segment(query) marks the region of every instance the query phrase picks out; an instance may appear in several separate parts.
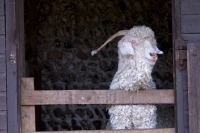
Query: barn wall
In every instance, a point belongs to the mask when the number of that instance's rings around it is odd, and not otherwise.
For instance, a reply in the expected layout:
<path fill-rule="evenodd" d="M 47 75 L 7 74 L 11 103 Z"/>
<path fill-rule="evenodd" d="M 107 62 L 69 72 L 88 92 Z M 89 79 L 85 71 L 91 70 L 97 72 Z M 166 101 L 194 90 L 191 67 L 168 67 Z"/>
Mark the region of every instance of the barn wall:
<path fill-rule="evenodd" d="M 181 3 L 181 25 L 182 37 L 190 42 L 200 42 L 200 1 L 198 0 L 182 0 Z"/>
<path fill-rule="evenodd" d="M 183 39 L 188 41 L 188 45 L 190 43 L 195 43 L 200 42 L 200 1 L 198 0 L 181 0 L 181 13 L 180 11 L 181 19 L 181 35 Z M 188 89 L 189 89 L 187 84 L 186 84 L 184 85 L 183 86 L 183 90 L 184 98 L 183 96 L 184 102 L 183 100 L 184 118 L 184 133 L 188 133 L 191 128 L 189 126 L 189 115 L 188 98 Z M 187 74 L 185 71 L 183 76 L 187 81 Z M 188 66 L 188 68 L 192 67 L 193 66 Z M 185 80 L 181 81 L 184 83 Z M 185 83 L 187 83 L 186 81 Z M 197 117 L 196 115 L 195 117 Z"/>
<path fill-rule="evenodd" d="M 5 19 L 4 4 L 4 0 L 0 0 L 0 133 L 7 133 L 7 115 L 6 98 L 6 72 L 5 55 Z"/>

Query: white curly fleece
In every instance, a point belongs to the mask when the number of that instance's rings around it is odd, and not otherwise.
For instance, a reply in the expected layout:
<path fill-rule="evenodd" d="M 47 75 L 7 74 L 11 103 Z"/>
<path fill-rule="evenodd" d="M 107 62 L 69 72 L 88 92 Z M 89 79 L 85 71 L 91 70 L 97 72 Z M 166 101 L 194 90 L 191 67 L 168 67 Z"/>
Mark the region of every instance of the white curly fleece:
<path fill-rule="evenodd" d="M 112 129 L 140 129 L 151 128 L 155 128 L 156 126 L 156 106 L 152 105 L 114 105 L 116 106 L 112 106 L 109 110 L 110 117 L 110 121 Z"/>
<path fill-rule="evenodd" d="M 134 51 L 134 55 L 125 55 L 121 54 L 120 50 L 118 50 L 119 60 L 118 65 L 118 69 L 112 81 L 110 86 L 110 90 L 117 90 L 136 91 L 142 89 L 156 89 L 155 84 L 152 79 L 151 73 L 153 68 L 153 65 L 148 64 L 146 60 L 144 60 L 145 58 L 145 52 L 146 48 L 144 45 L 144 41 L 147 40 L 151 42 L 152 46 L 152 47 L 156 47 L 156 42 L 155 38 L 154 33 L 151 29 L 145 26 L 136 26 L 129 30 L 129 31 L 118 43 L 118 47 L 121 47 L 120 46 L 123 41 L 134 37 L 138 39 L 138 44 L 135 48 Z M 115 129 L 136 129 L 155 128 L 157 123 L 156 122 L 156 106 L 152 105 L 113 105 L 108 109 L 110 116 L 110 120 L 108 124 L 108 128 Z"/>

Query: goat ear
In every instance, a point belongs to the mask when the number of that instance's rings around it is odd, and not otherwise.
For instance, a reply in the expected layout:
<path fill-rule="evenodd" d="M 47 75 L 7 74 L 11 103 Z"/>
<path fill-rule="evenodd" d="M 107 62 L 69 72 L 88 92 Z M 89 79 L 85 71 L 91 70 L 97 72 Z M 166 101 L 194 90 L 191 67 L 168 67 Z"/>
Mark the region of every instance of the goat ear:
<path fill-rule="evenodd" d="M 159 50 L 156 46 L 156 50 L 157 54 L 163 54 L 163 51 Z"/>
<path fill-rule="evenodd" d="M 126 36 L 126 37 L 120 40 L 118 44 L 118 47 L 120 51 L 123 55 L 134 55 L 135 51 L 134 53 L 134 48 L 138 43 L 138 39 L 134 37 L 130 36 Z"/>
<path fill-rule="evenodd" d="M 133 41 L 127 40 L 120 40 L 119 43 L 118 47 L 120 51 L 123 55 L 134 55 L 135 51 L 134 53 L 134 46 L 135 46 L 137 42 L 134 40 Z"/>

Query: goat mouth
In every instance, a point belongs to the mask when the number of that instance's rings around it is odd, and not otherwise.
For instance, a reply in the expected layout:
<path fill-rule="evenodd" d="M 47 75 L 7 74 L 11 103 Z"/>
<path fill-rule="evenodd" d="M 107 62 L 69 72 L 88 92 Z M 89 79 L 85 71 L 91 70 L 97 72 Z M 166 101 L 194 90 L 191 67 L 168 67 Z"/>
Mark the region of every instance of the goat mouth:
<path fill-rule="evenodd" d="M 147 60 L 149 64 L 154 65 L 156 63 L 157 59 L 156 60 L 147 58 L 145 59 Z"/>

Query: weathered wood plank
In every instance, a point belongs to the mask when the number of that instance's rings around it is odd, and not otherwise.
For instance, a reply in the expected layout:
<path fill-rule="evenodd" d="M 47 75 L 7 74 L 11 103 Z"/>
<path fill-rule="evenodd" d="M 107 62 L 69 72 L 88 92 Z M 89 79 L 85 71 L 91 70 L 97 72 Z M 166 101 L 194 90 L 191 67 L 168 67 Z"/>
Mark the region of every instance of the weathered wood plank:
<path fill-rule="evenodd" d="M 0 111 L 0 130 L 4 130 L 7 129 L 7 116 L 6 111 Z"/>
<path fill-rule="evenodd" d="M 175 61 L 173 67 L 175 78 L 176 83 L 174 84 L 176 89 L 174 89 L 175 91 L 176 103 L 175 108 L 176 120 L 176 132 L 179 133 L 189 133 L 184 131 L 187 129 L 184 125 L 185 123 L 185 122 L 183 106 L 187 106 L 187 103 L 184 103 L 183 98 L 184 100 L 183 91 L 186 86 L 183 83 L 187 84 L 187 78 L 184 76 L 188 73 L 187 72 L 186 70 L 180 70 L 175 66 L 178 65 Z M 172 22 L 173 26 L 172 30 L 173 40 L 173 47 L 175 50 L 178 45 L 179 45 L 177 40 L 180 39 L 182 33 L 181 32 L 181 6 L 182 0 L 172 0 Z M 174 55 L 177 56 L 177 54 Z M 174 58 L 176 58 L 175 56 Z"/>
<path fill-rule="evenodd" d="M 3 129 L 1 131 L 0 129 L 0 133 L 7 133 L 7 130 Z"/>
<path fill-rule="evenodd" d="M 2 91 L 6 91 L 6 73 L 0 73 L 0 93 Z"/>
<path fill-rule="evenodd" d="M 7 78 L 6 82 L 7 86 L 7 119 L 8 133 L 19 133 L 21 132 L 20 119 L 21 115 L 21 111 L 19 97 L 20 96 L 19 81 L 18 68 L 17 66 L 19 62 L 15 64 L 11 64 L 9 60 L 11 51 L 12 52 L 16 52 L 20 47 L 18 47 L 19 45 L 19 37 L 18 39 L 19 31 L 18 29 L 20 27 L 17 25 L 17 21 L 16 21 L 20 14 L 18 13 L 17 12 L 17 7 L 20 0 L 4 0 L 5 4 L 5 14 L 6 26 L 5 24 L 6 30 L 6 56 L 6 70 Z M 15 54 L 18 55 L 18 52 Z M 23 71 L 21 70 L 19 69 L 19 71 Z"/>
<path fill-rule="evenodd" d="M 0 35 L 0 53 L 5 53 L 5 35 Z M 1 28 L 1 27 L 0 26 L 0 28 Z"/>
<path fill-rule="evenodd" d="M 200 42 L 200 34 L 182 34 L 182 37 L 183 39 L 189 41 L 187 42 L 192 42 L 196 43 Z"/>
<path fill-rule="evenodd" d="M 5 111 L 6 109 L 6 92 L 0 92 L 0 111 Z"/>
<path fill-rule="evenodd" d="M 186 6 L 189 5 L 187 6 L 192 5 L 200 5 L 200 1 L 198 0 L 181 0 L 181 6 Z"/>
<path fill-rule="evenodd" d="M 35 124 L 35 107 L 33 106 L 29 106 L 23 107 L 23 105 L 21 110 L 22 118 L 22 130 L 23 132 L 28 131 L 35 131 L 35 127 L 36 129 Z"/>
<path fill-rule="evenodd" d="M 181 6 L 181 14 L 184 15 L 195 15 L 196 13 L 196 15 L 200 13 L 200 5 L 184 5 L 186 6 Z"/>
<path fill-rule="evenodd" d="M 0 15 L 4 15 L 4 0 L 0 0 Z"/>
<path fill-rule="evenodd" d="M 141 130 L 143 129 L 139 130 L 89 130 L 85 131 L 87 130 L 77 131 L 56 131 L 52 132 L 54 131 L 42 132 L 22 132 L 25 133 L 175 133 L 175 128 L 166 128 L 164 129 L 149 129 Z"/>
<path fill-rule="evenodd" d="M 195 33 L 199 34 L 200 32 L 200 15 L 181 15 L 182 17 L 182 21 L 181 25 L 182 29 L 182 33 L 186 34 L 187 33 L 195 34 Z"/>
<path fill-rule="evenodd" d="M 0 52 L 0 63 L 5 63 L 5 54 L 1 54 Z"/>
<path fill-rule="evenodd" d="M 151 104 L 173 104 L 174 102 L 174 90 L 142 90 L 138 92 L 134 92 L 119 90 L 114 91 L 112 90 L 55 90 L 51 91 L 22 91 L 21 94 L 22 99 L 21 100 L 21 104 L 24 105 L 39 105 L 60 104 Z"/>
<path fill-rule="evenodd" d="M 0 74 L 2 72 L 6 72 L 6 66 L 5 62 L 3 63 L 4 62 L 0 62 Z"/>
<path fill-rule="evenodd" d="M 5 34 L 5 17 L 4 16 L 0 16 L 0 34 Z"/>
<path fill-rule="evenodd" d="M 33 131 L 33 132 L 36 131 L 35 115 L 35 106 L 22 106 L 21 110 L 22 124 L 22 132 Z M 22 78 L 21 81 L 21 88 L 22 92 L 24 90 L 34 90 L 34 79 L 32 78 Z"/>
<path fill-rule="evenodd" d="M 200 81 L 199 83 L 200 75 L 200 52 L 199 54 L 200 48 L 200 43 L 196 44 L 192 43 L 189 43 L 188 46 L 187 54 L 188 58 L 188 93 L 189 111 L 189 132 L 192 133 L 199 133 L 200 131 Z"/>

